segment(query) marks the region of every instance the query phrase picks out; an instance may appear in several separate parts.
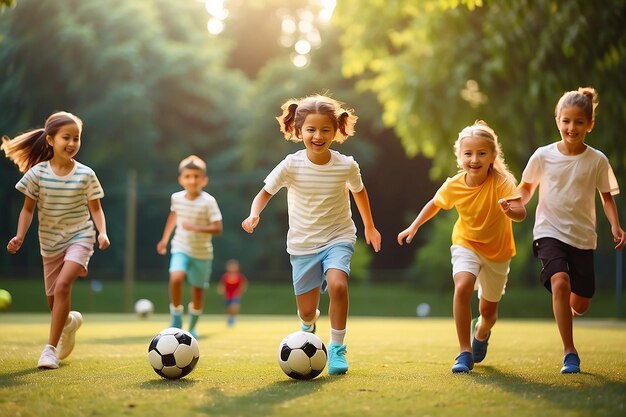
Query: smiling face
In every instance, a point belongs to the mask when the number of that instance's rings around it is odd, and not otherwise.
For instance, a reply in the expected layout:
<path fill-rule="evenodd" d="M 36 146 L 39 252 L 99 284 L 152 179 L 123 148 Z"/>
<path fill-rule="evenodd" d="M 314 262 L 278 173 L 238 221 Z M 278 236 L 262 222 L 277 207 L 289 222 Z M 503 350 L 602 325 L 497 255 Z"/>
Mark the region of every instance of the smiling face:
<path fill-rule="evenodd" d="M 47 135 L 46 140 L 53 150 L 53 159 L 57 160 L 61 163 L 66 163 L 71 162 L 73 158 L 79 151 L 81 144 L 81 137 L 80 139 L 81 131 L 79 126 L 73 123 L 62 125 L 54 135 Z"/>
<path fill-rule="evenodd" d="M 556 119 L 557 127 L 560 133 L 563 145 L 570 151 L 576 153 L 585 149 L 584 141 L 586 134 L 592 130 L 595 121 L 589 119 L 583 108 L 576 106 L 569 106 L 561 109 Z"/>
<path fill-rule="evenodd" d="M 467 173 L 466 178 L 466 184 L 470 186 L 477 186 L 481 184 L 486 180 L 490 168 L 495 161 L 496 157 L 493 147 L 493 143 L 487 139 L 475 136 L 471 136 L 462 139 L 460 143 L 458 159 L 463 170 Z"/>
<path fill-rule="evenodd" d="M 313 113 L 306 116 L 301 129 L 301 135 L 305 146 L 308 159 L 313 163 L 321 165 L 327 163 L 330 159 L 330 153 L 329 148 L 335 136 L 335 128 L 329 116 L 322 114 Z"/>

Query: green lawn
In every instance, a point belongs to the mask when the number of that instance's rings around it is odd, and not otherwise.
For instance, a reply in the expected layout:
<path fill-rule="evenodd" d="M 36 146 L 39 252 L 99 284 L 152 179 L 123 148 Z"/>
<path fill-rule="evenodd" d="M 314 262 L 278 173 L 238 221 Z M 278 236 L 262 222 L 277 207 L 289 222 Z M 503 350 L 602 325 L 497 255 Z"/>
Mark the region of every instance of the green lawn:
<path fill-rule="evenodd" d="M 514 416 L 518 417 L 625 416 L 626 388 L 626 325 L 623 321 L 579 319 L 575 323 L 575 336 L 582 360 L 582 374 L 562 376 L 559 372 L 562 359 L 561 344 L 553 320 L 500 320 L 494 329 L 487 358 L 468 375 L 451 375 L 450 368 L 458 349 L 453 322 L 450 318 L 401 318 L 353 317 L 349 320 L 347 341 L 350 370 L 346 376 L 331 377 L 325 372 L 313 381 L 291 381 L 282 373 L 276 361 L 278 342 L 296 328 L 295 316 L 242 315 L 234 329 L 227 328 L 223 315 L 207 315 L 202 318 L 199 338 L 201 357 L 196 369 L 184 379 L 176 381 L 163 380 L 154 373 L 147 361 L 147 348 L 152 336 L 167 326 L 167 315 L 156 315 L 145 321 L 125 314 L 98 314 L 85 312 L 83 325 L 78 333 L 75 351 L 58 370 L 44 371 L 36 369 L 36 362 L 48 336 L 48 314 L 0 314 L 0 415 L 5 416 L 312 416 Z M 319 321 L 318 333 L 326 343 L 328 338 L 328 320 L 325 314 Z"/>

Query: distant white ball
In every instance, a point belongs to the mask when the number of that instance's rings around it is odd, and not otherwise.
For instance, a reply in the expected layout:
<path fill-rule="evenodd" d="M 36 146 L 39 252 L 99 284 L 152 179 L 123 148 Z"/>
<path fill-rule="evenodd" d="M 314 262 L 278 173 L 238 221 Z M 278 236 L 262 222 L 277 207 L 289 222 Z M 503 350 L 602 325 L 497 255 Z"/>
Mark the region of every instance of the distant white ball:
<path fill-rule="evenodd" d="M 417 305 L 416 313 L 418 317 L 428 317 L 430 313 L 431 308 L 429 304 L 427 303 L 421 303 Z"/>
<path fill-rule="evenodd" d="M 152 302 L 150 300 L 146 299 L 140 299 L 135 303 L 134 307 L 136 314 L 137 314 L 142 318 L 146 318 L 151 314 L 152 314 L 154 310 L 154 306 Z"/>
<path fill-rule="evenodd" d="M 151 341 L 148 348 L 148 360 L 155 372 L 163 378 L 172 379 L 179 379 L 189 374 L 195 367 L 199 359 L 199 346 L 197 341 L 189 332 L 176 328 L 167 328 L 158 333 Z"/>
<path fill-rule="evenodd" d="M 278 362 L 280 367 L 287 376 L 296 379 L 312 379 L 319 375 L 326 366 L 327 358 L 327 350 L 321 339 L 313 333 L 299 331 L 288 335 L 280 342 L 278 350 Z"/>

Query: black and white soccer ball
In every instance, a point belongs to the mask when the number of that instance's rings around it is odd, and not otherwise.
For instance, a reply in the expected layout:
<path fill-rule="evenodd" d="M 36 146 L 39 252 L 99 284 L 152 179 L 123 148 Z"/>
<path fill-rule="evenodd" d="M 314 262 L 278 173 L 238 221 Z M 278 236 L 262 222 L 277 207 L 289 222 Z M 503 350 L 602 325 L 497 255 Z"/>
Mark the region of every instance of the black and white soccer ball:
<path fill-rule="evenodd" d="M 327 360 L 327 351 L 326 347 L 320 338 L 312 333 L 299 331 L 288 335 L 280 343 L 278 351 L 278 363 L 285 374 L 291 378 L 303 380 L 312 379 L 319 375 L 325 368 Z"/>
<path fill-rule="evenodd" d="M 152 302 L 150 300 L 146 299 L 140 299 L 138 300 L 137 300 L 134 306 L 135 311 L 137 315 L 141 318 L 147 318 L 152 314 L 154 310 L 154 306 Z"/>
<path fill-rule="evenodd" d="M 199 359 L 199 346 L 197 340 L 187 331 L 177 328 L 172 327 L 164 329 L 153 338 L 148 347 L 148 360 L 155 372 L 163 378 L 172 379 L 179 379 L 189 374 L 195 367 Z"/>

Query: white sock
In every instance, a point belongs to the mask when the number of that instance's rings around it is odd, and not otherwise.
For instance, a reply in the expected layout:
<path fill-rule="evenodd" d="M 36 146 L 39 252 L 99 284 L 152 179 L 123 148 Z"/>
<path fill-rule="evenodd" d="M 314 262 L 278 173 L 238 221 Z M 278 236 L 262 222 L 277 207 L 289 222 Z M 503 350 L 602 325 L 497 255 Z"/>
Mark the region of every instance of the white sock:
<path fill-rule="evenodd" d="M 330 334 L 331 338 L 331 343 L 335 344 L 342 345 L 344 344 L 344 340 L 346 333 L 346 329 L 339 330 L 333 329 L 331 328 Z"/>

